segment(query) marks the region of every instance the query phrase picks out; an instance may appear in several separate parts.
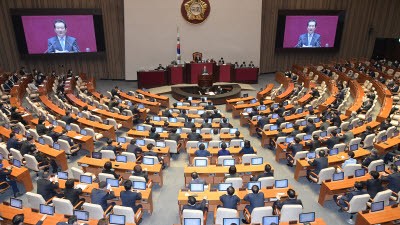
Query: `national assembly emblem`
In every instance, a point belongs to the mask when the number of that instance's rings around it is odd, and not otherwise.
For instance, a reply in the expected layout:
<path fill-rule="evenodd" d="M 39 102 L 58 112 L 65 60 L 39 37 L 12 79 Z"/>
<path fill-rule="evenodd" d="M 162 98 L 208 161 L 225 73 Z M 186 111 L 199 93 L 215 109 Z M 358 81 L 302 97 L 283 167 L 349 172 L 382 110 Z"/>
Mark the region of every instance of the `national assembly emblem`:
<path fill-rule="evenodd" d="M 193 24 L 197 24 L 201 23 L 205 20 L 206 20 L 209 15 L 210 11 L 210 4 L 208 0 L 184 0 L 182 3 L 181 7 L 181 11 L 182 15 L 186 21 Z"/>

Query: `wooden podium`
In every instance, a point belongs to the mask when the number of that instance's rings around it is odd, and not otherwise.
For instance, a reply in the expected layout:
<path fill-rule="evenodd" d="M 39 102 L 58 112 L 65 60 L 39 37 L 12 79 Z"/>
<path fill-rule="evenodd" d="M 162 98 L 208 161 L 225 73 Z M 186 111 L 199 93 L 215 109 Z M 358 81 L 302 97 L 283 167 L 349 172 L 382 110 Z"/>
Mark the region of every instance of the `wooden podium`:
<path fill-rule="evenodd" d="M 213 86 L 213 75 L 208 74 L 206 75 L 202 75 L 202 74 L 198 76 L 198 86 L 201 88 L 209 88 Z"/>

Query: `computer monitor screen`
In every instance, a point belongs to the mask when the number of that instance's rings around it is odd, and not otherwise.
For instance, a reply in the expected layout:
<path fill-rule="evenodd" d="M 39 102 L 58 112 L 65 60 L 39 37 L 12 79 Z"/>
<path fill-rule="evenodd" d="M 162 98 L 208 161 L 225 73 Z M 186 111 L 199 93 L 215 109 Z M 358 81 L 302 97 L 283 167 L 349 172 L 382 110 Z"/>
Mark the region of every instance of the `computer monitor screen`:
<path fill-rule="evenodd" d="M 184 218 L 184 222 L 183 225 L 201 225 L 201 219 L 199 218 Z"/>
<path fill-rule="evenodd" d="M 109 216 L 109 222 L 110 224 L 121 225 L 125 225 L 126 221 L 125 223 L 125 215 L 121 215 L 111 214 Z"/>
<path fill-rule="evenodd" d="M 53 143 L 53 148 L 57 150 L 60 150 L 60 145 L 57 143 Z"/>
<path fill-rule="evenodd" d="M 103 120 L 103 124 L 108 125 L 109 125 L 109 120 Z"/>
<path fill-rule="evenodd" d="M 156 132 L 158 133 L 162 133 L 163 132 L 163 128 L 161 127 L 156 127 Z"/>
<path fill-rule="evenodd" d="M 195 159 L 194 161 L 194 165 L 197 167 L 206 167 L 207 165 L 207 160 L 205 159 Z"/>
<path fill-rule="evenodd" d="M 247 189 L 250 190 L 251 190 L 254 185 L 258 186 L 259 189 L 261 189 L 261 182 L 248 182 L 247 185 Z"/>
<path fill-rule="evenodd" d="M 201 134 L 201 129 L 196 129 L 196 133 Z"/>
<path fill-rule="evenodd" d="M 223 166 L 234 166 L 235 164 L 235 159 L 224 159 L 223 162 Z"/>
<path fill-rule="evenodd" d="M 22 200 L 14 198 L 10 198 L 10 206 L 14 207 L 15 208 L 22 209 L 23 204 Z"/>
<path fill-rule="evenodd" d="M 162 148 L 166 147 L 166 142 L 162 141 L 156 141 L 156 147 Z"/>
<path fill-rule="evenodd" d="M 333 176 L 332 180 L 335 181 L 343 180 L 344 178 L 344 172 L 339 172 L 341 173 L 334 173 Z"/>
<path fill-rule="evenodd" d="M 320 137 L 326 137 L 327 135 L 327 131 L 324 131 L 320 133 Z"/>
<path fill-rule="evenodd" d="M 257 101 L 257 99 L 253 99 L 249 102 L 252 104 L 256 103 Z"/>
<path fill-rule="evenodd" d="M 373 212 L 380 211 L 384 209 L 384 201 L 378 201 L 380 202 L 375 202 L 371 203 L 371 212 Z"/>
<path fill-rule="evenodd" d="M 400 160 L 398 160 L 393 163 L 395 166 L 400 166 Z"/>
<path fill-rule="evenodd" d="M 351 124 L 348 125 L 348 130 L 352 130 L 353 129 L 353 125 Z"/>
<path fill-rule="evenodd" d="M 303 120 L 305 121 L 301 121 L 300 124 L 302 126 L 306 126 L 307 125 L 307 121 Z"/>
<path fill-rule="evenodd" d="M 45 142 L 43 138 L 38 138 L 39 143 L 43 145 L 45 144 Z"/>
<path fill-rule="evenodd" d="M 146 157 L 143 157 L 143 164 L 146 165 L 154 165 L 154 158 L 148 157 L 144 156 Z"/>
<path fill-rule="evenodd" d="M 80 134 L 85 136 L 87 133 L 87 131 L 83 129 L 80 131 Z"/>
<path fill-rule="evenodd" d="M 307 223 L 314 222 L 315 220 L 315 212 L 310 212 L 308 213 L 303 213 L 299 214 L 299 222 L 302 223 Z"/>
<path fill-rule="evenodd" d="M 140 181 L 133 181 L 133 189 L 138 190 L 145 190 L 146 188 L 146 182 Z"/>
<path fill-rule="evenodd" d="M 378 166 L 377 164 L 376 169 L 377 172 L 381 172 L 385 171 L 385 165 L 383 164 L 379 165 Z"/>
<path fill-rule="evenodd" d="M 205 110 L 199 110 L 197 111 L 198 115 L 200 115 L 204 114 Z"/>
<path fill-rule="evenodd" d="M 43 204 L 40 204 L 40 213 L 42 214 L 53 215 L 54 213 L 54 206 L 47 205 Z"/>
<path fill-rule="evenodd" d="M 139 140 L 136 140 L 136 144 L 139 146 L 144 146 L 145 144 L 145 140 L 141 139 L 137 139 Z"/>
<path fill-rule="evenodd" d="M 252 158 L 251 160 L 251 164 L 254 165 L 259 165 L 263 164 L 263 157 L 255 157 L 257 158 Z"/>
<path fill-rule="evenodd" d="M 276 223 L 274 224 L 279 224 L 279 217 L 277 216 L 264 216 L 262 220 L 262 225 L 270 225 Z"/>
<path fill-rule="evenodd" d="M 92 176 L 82 175 L 80 175 L 80 183 L 92 184 Z"/>
<path fill-rule="evenodd" d="M 136 128 L 137 131 L 144 131 L 144 126 L 138 125 Z"/>
<path fill-rule="evenodd" d="M 316 157 L 316 153 L 314 152 L 311 152 L 307 153 L 307 158 L 312 159 L 314 159 Z"/>
<path fill-rule="evenodd" d="M 288 136 L 285 140 L 286 143 L 290 143 L 294 141 L 294 137 L 289 136 L 289 138 Z"/>
<path fill-rule="evenodd" d="M 55 120 L 53 120 L 52 123 L 53 126 L 57 126 L 58 124 L 59 123 Z"/>
<path fill-rule="evenodd" d="M 286 127 L 286 129 L 294 128 L 293 127 L 293 123 L 287 123 L 285 127 Z"/>
<path fill-rule="evenodd" d="M 258 116 L 256 118 L 258 122 L 262 117 L 263 116 Z"/>
<path fill-rule="evenodd" d="M 240 147 L 242 147 L 243 149 L 245 142 L 243 141 L 240 142 Z"/>
<path fill-rule="evenodd" d="M 359 127 L 363 125 L 364 123 L 361 119 L 359 122 L 358 120 L 357 126 Z"/>
<path fill-rule="evenodd" d="M 130 106 L 132 106 L 133 105 L 131 101 L 127 101 L 127 105 Z"/>
<path fill-rule="evenodd" d="M 180 134 L 182 133 L 182 129 L 181 128 L 177 128 L 177 132 L 175 133 Z"/>
<path fill-rule="evenodd" d="M 337 128 L 336 130 L 338 135 L 339 134 L 341 133 L 341 128 Z"/>
<path fill-rule="evenodd" d="M 381 140 L 382 142 L 387 141 L 387 135 L 383 135 L 381 138 Z"/>
<path fill-rule="evenodd" d="M 223 218 L 223 225 L 239 224 L 240 224 L 240 218 Z"/>
<path fill-rule="evenodd" d="M 224 120 L 226 120 L 226 123 L 229 123 L 229 118 L 221 118 L 220 121 L 220 123 L 224 123 Z"/>
<path fill-rule="evenodd" d="M 350 151 L 354 151 L 358 149 L 358 144 L 354 144 L 350 146 Z"/>
<path fill-rule="evenodd" d="M 211 118 L 207 118 L 209 119 L 205 120 L 205 123 L 212 123 L 212 119 Z"/>
<path fill-rule="evenodd" d="M 0 154 L 0 162 L 3 160 L 3 156 L 4 155 Z"/>
<path fill-rule="evenodd" d="M 119 187 L 119 180 L 117 179 L 106 178 L 106 182 L 108 186 L 109 185 L 112 187 Z"/>
<path fill-rule="evenodd" d="M 122 114 L 124 116 L 128 116 L 128 113 L 125 111 L 123 111 Z"/>
<path fill-rule="evenodd" d="M 260 105 L 259 108 L 260 111 L 266 110 L 266 106 L 264 105 Z"/>
<path fill-rule="evenodd" d="M 196 183 L 192 183 L 191 185 L 190 183 L 190 191 L 195 192 L 203 192 L 204 190 L 204 184 L 200 183 L 201 184 Z"/>
<path fill-rule="evenodd" d="M 281 180 L 275 180 L 275 188 L 287 188 L 288 186 L 288 181 L 287 179 L 283 179 Z"/>
<path fill-rule="evenodd" d="M 68 173 L 66 172 L 58 172 L 57 175 L 58 178 L 63 180 L 67 180 L 68 178 Z"/>
<path fill-rule="evenodd" d="M 355 177 L 360 177 L 365 175 L 365 169 L 359 169 L 355 170 Z"/>
<path fill-rule="evenodd" d="M 320 122 L 320 118 L 314 118 L 314 123 L 316 123 Z"/>
<path fill-rule="evenodd" d="M 65 127 L 67 131 L 70 131 L 71 129 L 71 125 L 66 125 L 66 127 Z"/>
<path fill-rule="evenodd" d="M 118 137 L 117 140 L 117 142 L 122 143 L 126 143 L 126 137 Z"/>
<path fill-rule="evenodd" d="M 92 152 L 92 158 L 99 159 L 103 158 L 102 157 L 102 153 L 98 152 Z"/>
<path fill-rule="evenodd" d="M 228 187 L 232 186 L 232 183 L 221 183 L 219 184 L 218 185 L 218 191 L 226 191 Z"/>
<path fill-rule="evenodd" d="M 300 108 L 296 110 L 296 113 L 299 114 L 303 113 L 303 109 Z"/>
<path fill-rule="evenodd" d="M 13 165 L 19 168 L 21 167 L 21 161 L 17 160 L 18 159 L 13 159 Z"/>
<path fill-rule="evenodd" d="M 252 108 L 245 108 L 245 112 L 247 113 L 251 113 L 252 112 Z"/>
<path fill-rule="evenodd" d="M 330 150 L 329 151 L 329 155 L 333 156 L 331 155 L 337 155 L 339 151 L 339 149 L 338 148 L 334 148 Z"/>
<path fill-rule="evenodd" d="M 280 116 L 278 114 L 274 113 L 274 115 L 273 113 L 271 118 L 274 119 L 276 119 Z"/>
<path fill-rule="evenodd" d="M 116 157 L 116 161 L 119 162 L 121 162 L 126 163 L 127 161 L 127 156 L 125 155 L 117 155 Z"/>
<path fill-rule="evenodd" d="M 208 142 L 198 142 L 197 147 L 198 147 L 202 144 L 204 144 L 206 150 L 208 147 Z"/>
<path fill-rule="evenodd" d="M 191 101 L 193 100 L 193 96 L 192 98 L 191 96 L 187 98 L 190 102 Z"/>
<path fill-rule="evenodd" d="M 272 103 L 272 108 L 274 108 L 274 109 L 279 107 L 279 104 L 278 103 L 274 103 L 273 105 Z"/>
<path fill-rule="evenodd" d="M 146 107 L 142 104 L 138 104 L 138 109 L 144 109 Z"/>
<path fill-rule="evenodd" d="M 304 141 L 311 140 L 311 135 L 304 135 L 303 138 Z"/>
<path fill-rule="evenodd" d="M 177 118 L 169 118 L 169 122 L 172 123 L 176 123 L 177 122 Z"/>
<path fill-rule="evenodd" d="M 235 134 L 236 132 L 237 130 L 238 132 L 238 128 L 230 128 L 229 131 L 230 134 Z"/>
<path fill-rule="evenodd" d="M 158 116 L 153 116 L 153 121 L 160 121 L 162 119 Z"/>
<path fill-rule="evenodd" d="M 88 221 L 89 219 L 89 213 L 88 211 L 74 210 L 73 214 L 77 217 L 77 220 Z"/>
<path fill-rule="evenodd" d="M 288 101 L 284 101 L 283 104 L 283 106 L 286 106 L 290 103 Z"/>
<path fill-rule="evenodd" d="M 271 125 L 269 129 L 270 131 L 274 131 L 278 129 L 278 126 L 276 125 Z"/>

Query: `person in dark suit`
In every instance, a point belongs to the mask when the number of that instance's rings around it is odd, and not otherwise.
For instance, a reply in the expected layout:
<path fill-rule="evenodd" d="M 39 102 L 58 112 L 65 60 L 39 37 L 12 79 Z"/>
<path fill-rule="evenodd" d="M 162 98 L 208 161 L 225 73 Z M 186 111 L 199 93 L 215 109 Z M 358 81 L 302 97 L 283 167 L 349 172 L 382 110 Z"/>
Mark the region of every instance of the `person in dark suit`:
<path fill-rule="evenodd" d="M 60 188 L 59 187 L 59 184 L 57 180 L 53 178 L 50 178 L 50 174 L 47 172 L 45 172 L 42 174 L 42 178 L 37 181 L 37 194 L 38 194 L 42 195 L 45 200 L 46 201 L 47 201 L 51 198 L 57 195 L 56 189 Z"/>
<path fill-rule="evenodd" d="M 38 125 L 36 127 L 36 133 L 37 131 L 38 135 L 42 136 L 40 135 L 44 135 L 48 133 L 48 130 L 44 124 L 45 119 L 41 117 L 40 117 L 38 121 Z"/>
<path fill-rule="evenodd" d="M 205 106 L 204 107 L 205 110 L 214 110 L 215 108 L 215 107 L 212 102 L 207 102 L 209 103 Z"/>
<path fill-rule="evenodd" d="M 217 109 L 213 109 L 215 110 L 212 112 L 214 112 L 211 117 L 214 118 L 222 118 L 222 116 L 218 111 Z"/>
<path fill-rule="evenodd" d="M 195 125 L 192 121 L 194 120 L 192 118 L 188 117 L 186 122 L 184 123 L 184 127 L 187 128 L 195 128 Z"/>
<path fill-rule="evenodd" d="M 112 95 L 112 97 L 117 96 L 119 96 L 119 93 L 120 91 L 117 85 L 116 87 L 115 85 L 114 89 L 113 89 L 110 91 Z"/>
<path fill-rule="evenodd" d="M 132 188 L 132 181 L 128 180 L 127 179 L 124 183 L 124 185 L 125 191 L 121 191 L 120 195 L 122 203 L 122 206 L 129 207 L 131 207 L 135 213 L 140 209 L 138 208 L 142 208 L 141 204 L 136 205 L 136 201 L 142 199 L 142 196 L 140 192 L 133 191 Z"/>
<path fill-rule="evenodd" d="M 73 215 L 69 217 L 67 222 L 59 222 L 55 225 L 79 225 L 77 217 L 74 215 Z M 88 225 L 85 223 L 81 224 L 84 225 Z"/>
<path fill-rule="evenodd" d="M 239 154 L 255 154 L 254 148 L 251 145 L 249 140 L 245 140 L 244 142 L 244 146 L 239 152 Z"/>
<path fill-rule="evenodd" d="M 370 198 L 374 198 L 378 192 L 383 191 L 384 189 L 382 185 L 382 181 L 379 178 L 380 175 L 379 172 L 375 171 L 371 171 L 370 174 L 373 178 L 368 180 L 364 183 L 366 187 L 368 194 L 372 197 Z"/>
<path fill-rule="evenodd" d="M 109 161 L 107 161 L 104 165 L 102 172 L 102 173 L 111 174 L 113 175 L 115 179 L 119 179 L 120 177 L 120 175 L 116 174 L 116 173 L 112 168 L 112 163 Z"/>
<path fill-rule="evenodd" d="M 299 126 L 300 127 L 298 124 L 294 124 L 293 126 L 293 130 L 289 135 L 289 136 L 294 137 L 298 134 L 302 132 L 299 130 Z"/>
<path fill-rule="evenodd" d="M 68 125 L 72 123 L 74 123 L 78 120 L 73 118 L 72 119 L 71 113 L 72 112 L 68 111 L 67 110 L 66 115 L 62 116 L 61 119 L 63 121 Z"/>
<path fill-rule="evenodd" d="M 250 204 L 245 206 L 245 207 L 249 212 L 251 214 L 253 209 L 257 207 L 263 207 L 265 198 L 264 199 L 264 194 L 263 192 L 259 192 L 259 188 L 257 185 L 253 185 L 252 189 L 251 187 L 252 193 L 245 195 L 244 200 L 250 203 Z"/>
<path fill-rule="evenodd" d="M 366 136 L 371 135 L 369 134 L 374 134 L 374 132 L 371 126 L 366 126 L 366 130 L 362 133 L 361 138 L 363 141 L 365 140 Z"/>
<path fill-rule="evenodd" d="M 112 189 L 108 190 L 106 189 L 107 185 L 108 184 L 104 181 L 101 181 L 99 184 L 99 188 L 95 188 L 92 190 L 91 197 L 91 203 L 100 205 L 104 211 L 111 205 L 107 203 L 107 201 L 115 198 L 114 191 L 113 193 Z"/>
<path fill-rule="evenodd" d="M 201 126 L 201 128 L 212 128 L 212 123 L 208 123 L 207 120 L 204 120 L 204 121 Z"/>
<path fill-rule="evenodd" d="M 52 138 L 53 142 L 56 142 L 61 135 L 62 134 L 54 131 L 54 127 L 52 126 L 51 125 L 48 129 L 48 131 L 46 135 Z"/>
<path fill-rule="evenodd" d="M 196 132 L 196 128 L 194 127 L 192 128 L 191 129 L 192 132 L 187 134 L 188 141 L 200 141 L 202 139 L 202 135 L 197 133 Z"/>
<path fill-rule="evenodd" d="M 65 183 L 65 188 L 63 193 L 64 197 L 63 195 L 64 198 L 69 200 L 73 206 L 75 206 L 81 201 L 85 202 L 85 199 L 83 198 L 79 198 L 79 195 L 82 194 L 82 189 L 80 188 L 74 188 L 74 180 L 72 179 L 68 179 Z"/>
<path fill-rule="evenodd" d="M 10 179 L 9 175 L 10 176 L 12 172 L 12 167 L 9 169 L 3 168 L 3 163 L 2 165 L 0 160 L 0 183 L 4 182 L 8 183 L 11 187 L 14 195 L 14 197 L 18 197 L 22 195 L 19 191 L 16 181 L 11 179 Z M 0 185 L 1 190 L 6 185 L 5 183 L 3 187 L 3 185 Z"/>
<path fill-rule="evenodd" d="M 27 122 L 23 119 L 22 115 L 24 114 L 20 112 L 17 112 L 17 109 L 14 105 L 11 109 L 11 113 L 10 118 L 11 121 L 16 121 L 20 122 L 24 125 L 27 125 Z"/>
<path fill-rule="evenodd" d="M 205 180 L 204 180 L 199 177 L 197 172 L 192 172 L 191 175 L 192 179 L 189 183 L 189 187 L 191 183 L 192 184 L 202 184 L 206 185 L 206 184 Z"/>
<path fill-rule="evenodd" d="M 290 153 L 287 153 L 286 155 L 287 161 L 287 165 L 291 167 L 293 167 L 294 161 L 294 156 L 295 156 L 297 152 L 302 151 L 303 147 L 304 146 L 300 143 L 301 141 L 301 139 L 295 136 L 294 143 L 289 143 L 287 149 Z"/>
<path fill-rule="evenodd" d="M 119 146 L 116 146 L 112 145 L 113 141 L 112 139 L 108 139 L 107 141 L 107 145 L 104 146 L 100 149 L 103 150 L 110 150 L 114 152 L 116 156 L 117 154 L 117 147 Z"/>
<path fill-rule="evenodd" d="M 177 131 L 177 129 L 176 128 L 172 128 L 170 133 L 169 134 L 167 139 L 169 140 L 173 140 L 177 142 L 178 143 L 180 141 L 181 137 L 181 135 L 176 133 Z"/>
<path fill-rule="evenodd" d="M 218 156 L 224 156 L 231 155 L 230 151 L 226 149 L 227 147 L 226 143 L 224 141 L 221 145 L 221 150 L 218 151 Z"/>
<path fill-rule="evenodd" d="M 390 119 L 386 119 L 385 121 L 380 124 L 379 129 L 381 131 L 386 130 L 393 125 L 390 124 Z"/>
<path fill-rule="evenodd" d="M 335 126 L 340 127 L 340 126 L 342 122 L 339 115 L 337 113 L 333 113 L 332 116 L 331 120 L 330 121 L 334 127 Z"/>
<path fill-rule="evenodd" d="M 185 118 L 187 121 L 188 118 L 187 113 L 185 109 L 182 109 L 180 114 L 177 116 L 180 117 Z"/>
<path fill-rule="evenodd" d="M 205 149 L 205 145 L 204 144 L 200 144 L 199 147 L 199 149 L 194 152 L 196 153 L 194 153 L 196 157 L 207 157 L 211 156 L 210 152 L 209 151 Z"/>
<path fill-rule="evenodd" d="M 308 161 L 309 165 L 314 166 L 315 168 L 313 171 L 309 170 L 307 170 L 307 179 L 310 181 L 308 182 L 312 182 L 312 181 L 310 177 L 313 176 L 311 172 L 316 173 L 314 174 L 319 175 L 320 171 L 328 167 L 328 158 L 324 155 L 326 154 L 324 150 L 320 150 L 318 153 L 318 157 L 313 160 L 311 160 L 307 158 L 305 159 Z"/>
<path fill-rule="evenodd" d="M 169 111 L 169 108 L 167 108 L 162 112 L 162 116 L 165 117 L 173 117 L 172 113 Z"/>
<path fill-rule="evenodd" d="M 65 21 L 60 19 L 58 19 L 54 21 L 54 30 L 57 35 L 48 39 L 48 47 L 46 52 L 44 53 L 66 53 L 71 52 L 75 53 L 80 52 L 79 47 L 77 43 L 77 39 L 73 37 L 69 36 L 66 36 L 67 30 L 67 25 Z"/>
<path fill-rule="evenodd" d="M 352 191 L 347 193 L 344 195 L 334 195 L 333 198 L 336 203 L 340 208 L 339 211 L 340 211 L 344 210 L 342 209 L 348 206 L 345 202 L 350 202 L 353 197 L 358 195 L 367 194 L 367 193 L 364 189 L 363 191 L 363 186 L 362 182 L 360 182 L 356 181 L 354 186 L 355 190 Z"/>
<path fill-rule="evenodd" d="M 23 141 L 21 145 L 21 149 L 20 151 L 22 156 L 26 154 L 27 154 L 33 150 L 31 149 L 35 147 L 34 142 L 35 144 L 35 141 L 32 136 L 28 136 L 25 141 Z"/>
<path fill-rule="evenodd" d="M 299 36 L 299 38 L 298 42 L 295 47 L 297 48 L 310 47 L 321 47 L 320 39 L 320 35 L 316 33 L 315 32 L 317 25 L 317 21 L 314 19 L 312 19 L 308 21 L 307 26 L 307 30 L 308 32 Z"/>
<path fill-rule="evenodd" d="M 313 134 L 311 133 L 317 130 L 317 129 L 312 118 L 308 118 L 306 127 L 303 129 L 303 133 L 304 132 L 308 134 Z"/>
<path fill-rule="evenodd" d="M 340 139 L 341 138 L 337 137 L 337 132 L 336 130 L 332 130 L 331 133 L 331 137 L 327 139 L 323 140 L 322 139 L 322 143 L 326 144 L 328 149 L 332 149 L 334 145 L 339 143 Z"/>
<path fill-rule="evenodd" d="M 272 172 L 272 167 L 268 164 L 266 164 L 264 169 L 264 173 L 261 174 L 257 176 L 251 176 L 251 180 L 253 181 L 257 181 L 261 178 L 266 177 L 273 177 L 274 175 L 273 170 Z"/>
<path fill-rule="evenodd" d="M 392 164 L 390 167 L 390 169 L 392 173 L 388 175 L 389 174 L 383 174 L 381 180 L 385 182 L 388 182 L 387 188 L 391 190 L 396 193 L 398 193 L 400 190 L 400 174 L 396 165 Z"/>
<path fill-rule="evenodd" d="M 132 139 L 128 145 L 127 144 L 127 148 L 126 151 L 132 153 L 134 153 L 136 157 L 138 157 L 138 153 L 142 151 L 140 147 L 136 145 L 136 139 Z"/>
<path fill-rule="evenodd" d="M 240 200 L 240 198 L 236 195 L 234 195 L 235 191 L 235 189 L 231 186 L 227 188 L 227 194 L 222 194 L 224 195 L 220 196 L 220 201 L 222 202 L 222 206 L 219 205 L 219 207 L 221 207 L 231 209 L 237 209 L 237 205 L 239 204 Z"/>
<path fill-rule="evenodd" d="M 222 123 L 220 123 L 220 128 L 233 128 L 233 126 L 228 122 L 227 118 L 223 118 L 222 121 Z"/>
<path fill-rule="evenodd" d="M 188 203 L 187 205 L 183 205 L 182 210 L 182 211 L 186 209 L 196 210 L 207 211 L 208 211 L 207 207 L 206 206 L 206 199 L 205 201 L 206 196 L 205 195 L 201 203 L 196 203 L 196 198 L 192 196 L 188 196 Z"/>
<path fill-rule="evenodd" d="M 374 149 L 375 150 L 372 150 L 370 155 L 365 158 L 362 162 L 362 166 L 367 167 L 368 167 L 371 162 L 379 159 L 378 152 L 378 151 Z"/>
<path fill-rule="evenodd" d="M 12 219 L 11 221 L 12 225 L 24 225 L 24 214 L 16 214 Z M 46 219 L 47 215 L 43 215 L 41 219 L 35 224 L 38 225 L 42 225 L 44 220 Z"/>
<path fill-rule="evenodd" d="M 230 178 L 234 178 L 239 177 L 241 176 L 237 173 L 237 169 L 235 165 L 231 166 L 230 166 L 228 170 L 228 174 L 225 175 L 225 179 Z"/>
<path fill-rule="evenodd" d="M 139 165 L 135 165 L 133 169 L 133 171 L 132 175 L 135 176 L 141 177 L 145 178 L 146 182 L 147 183 L 149 179 L 148 180 L 148 175 L 147 171 L 143 171 L 141 166 Z"/>
<path fill-rule="evenodd" d="M 277 201 L 274 208 L 283 209 L 281 208 L 285 205 L 299 205 L 303 206 L 302 201 L 296 198 L 296 193 L 293 189 L 289 189 L 287 192 L 288 198 L 283 201 Z"/>
<path fill-rule="evenodd" d="M 319 137 L 318 135 L 314 135 L 312 140 L 305 142 L 305 145 L 310 148 L 309 149 L 310 152 L 314 152 L 317 148 L 321 147 L 321 140 L 320 142 Z"/>
<path fill-rule="evenodd" d="M 156 140 L 160 139 L 160 134 L 156 132 L 156 127 L 151 127 L 149 135 L 149 139 L 153 139 Z"/>
<path fill-rule="evenodd" d="M 9 149 L 13 148 L 17 150 L 20 150 L 22 143 L 19 141 L 18 140 L 15 133 L 13 132 L 11 132 L 10 135 L 10 137 L 8 141 L 7 142 L 6 146 L 7 150 L 11 150 Z"/>

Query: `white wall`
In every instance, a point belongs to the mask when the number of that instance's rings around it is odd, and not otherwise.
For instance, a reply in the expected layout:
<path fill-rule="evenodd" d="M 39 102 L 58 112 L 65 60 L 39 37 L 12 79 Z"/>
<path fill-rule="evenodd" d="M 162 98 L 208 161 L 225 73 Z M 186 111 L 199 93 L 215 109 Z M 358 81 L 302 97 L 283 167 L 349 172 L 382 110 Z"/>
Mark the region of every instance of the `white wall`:
<path fill-rule="evenodd" d="M 218 61 L 220 57 L 224 58 L 226 62 L 245 62 L 253 61 L 258 67 L 260 60 L 261 16 L 262 0 L 253 0 L 249 1 L 237 0 L 209 0 L 211 7 L 210 15 L 202 24 L 194 25 L 190 24 L 184 20 L 181 14 L 180 9 L 182 1 L 172 0 L 125 0 L 124 4 L 126 80 L 136 80 L 137 76 L 136 72 L 140 69 L 151 69 L 156 67 L 161 62 L 164 66 L 176 58 L 176 45 L 177 25 L 180 30 L 182 60 L 189 61 L 191 60 L 193 52 L 198 51 L 203 53 L 203 58 L 213 58 Z"/>

